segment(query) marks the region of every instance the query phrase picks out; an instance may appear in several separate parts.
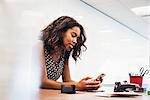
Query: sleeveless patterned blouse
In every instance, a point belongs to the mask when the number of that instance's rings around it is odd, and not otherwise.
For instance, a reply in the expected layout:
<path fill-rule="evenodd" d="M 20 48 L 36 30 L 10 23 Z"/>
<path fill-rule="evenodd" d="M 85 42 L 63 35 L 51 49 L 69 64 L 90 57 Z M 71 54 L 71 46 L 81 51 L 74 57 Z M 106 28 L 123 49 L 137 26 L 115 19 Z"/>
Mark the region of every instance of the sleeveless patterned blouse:
<path fill-rule="evenodd" d="M 64 59 L 65 56 L 66 55 L 62 54 L 59 61 L 57 62 L 55 62 L 52 58 L 52 57 L 48 52 L 45 47 L 44 51 L 45 55 L 46 69 L 47 73 L 47 77 L 48 79 L 56 81 L 62 74 L 64 69 L 64 60 L 65 58 Z"/>

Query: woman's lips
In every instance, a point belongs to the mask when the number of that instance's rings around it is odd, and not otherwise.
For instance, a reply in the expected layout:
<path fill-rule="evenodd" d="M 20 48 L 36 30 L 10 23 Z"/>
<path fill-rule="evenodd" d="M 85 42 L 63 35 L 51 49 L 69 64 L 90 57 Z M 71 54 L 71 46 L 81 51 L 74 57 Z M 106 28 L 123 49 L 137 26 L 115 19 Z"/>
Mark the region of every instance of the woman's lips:
<path fill-rule="evenodd" d="M 72 48 L 74 47 L 74 44 L 70 43 L 69 42 L 69 47 Z"/>
<path fill-rule="evenodd" d="M 72 48 L 75 46 L 71 44 L 69 45 L 71 49 Z"/>

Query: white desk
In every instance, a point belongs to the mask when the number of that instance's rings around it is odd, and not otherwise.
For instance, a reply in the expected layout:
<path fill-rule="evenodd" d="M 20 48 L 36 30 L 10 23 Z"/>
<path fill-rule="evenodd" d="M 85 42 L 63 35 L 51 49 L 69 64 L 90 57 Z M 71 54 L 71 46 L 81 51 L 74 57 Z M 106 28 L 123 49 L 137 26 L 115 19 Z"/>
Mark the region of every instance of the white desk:
<path fill-rule="evenodd" d="M 75 94 L 61 94 L 60 90 L 54 90 L 44 89 L 40 89 L 39 94 L 37 95 L 39 99 L 40 100 L 117 100 L 115 99 L 120 100 L 150 100 L 150 96 L 149 96 L 145 94 L 141 96 L 129 97 L 98 97 L 94 95 L 94 92 L 85 92 L 77 91 L 77 93 Z"/>

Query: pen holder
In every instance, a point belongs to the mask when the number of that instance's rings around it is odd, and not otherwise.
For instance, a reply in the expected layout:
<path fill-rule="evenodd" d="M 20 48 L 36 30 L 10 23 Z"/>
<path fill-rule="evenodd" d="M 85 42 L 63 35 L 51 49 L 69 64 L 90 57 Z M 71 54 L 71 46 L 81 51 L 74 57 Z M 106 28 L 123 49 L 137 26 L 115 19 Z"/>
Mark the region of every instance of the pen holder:
<path fill-rule="evenodd" d="M 130 76 L 130 83 L 138 84 L 141 88 L 142 87 L 143 77 L 144 76 Z"/>

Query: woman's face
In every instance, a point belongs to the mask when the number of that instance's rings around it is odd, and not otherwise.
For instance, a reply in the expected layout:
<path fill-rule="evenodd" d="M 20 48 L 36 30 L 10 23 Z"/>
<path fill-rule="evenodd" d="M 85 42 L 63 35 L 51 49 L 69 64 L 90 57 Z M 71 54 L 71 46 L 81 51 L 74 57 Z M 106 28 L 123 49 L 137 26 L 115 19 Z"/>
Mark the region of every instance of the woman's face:
<path fill-rule="evenodd" d="M 74 47 L 77 42 L 77 38 L 80 37 L 80 28 L 76 26 L 75 27 L 68 29 L 64 34 L 64 41 L 63 39 L 64 45 L 66 50 L 69 51 Z"/>

